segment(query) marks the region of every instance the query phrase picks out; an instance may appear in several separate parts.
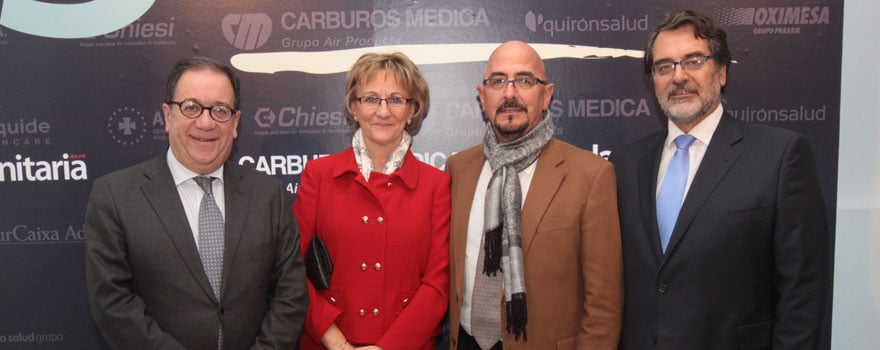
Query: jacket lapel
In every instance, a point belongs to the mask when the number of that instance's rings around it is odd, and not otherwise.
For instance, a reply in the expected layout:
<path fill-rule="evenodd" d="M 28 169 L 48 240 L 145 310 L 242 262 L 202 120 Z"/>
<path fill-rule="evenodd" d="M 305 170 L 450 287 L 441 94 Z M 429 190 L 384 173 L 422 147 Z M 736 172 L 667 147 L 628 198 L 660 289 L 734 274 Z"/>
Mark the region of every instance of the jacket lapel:
<path fill-rule="evenodd" d="M 477 183 L 482 169 L 485 159 L 480 146 L 479 150 L 467 155 L 467 158 L 462 159 L 462 165 L 453 176 L 452 195 L 452 207 L 456 209 L 452 214 L 453 219 L 451 222 L 452 227 L 451 232 L 458 233 L 451 236 L 451 243 L 453 248 L 455 265 L 454 278 L 460 283 L 456 283 L 458 290 L 456 291 L 458 295 L 462 294 L 463 282 L 463 271 L 468 230 L 468 220 L 472 205 Z"/>
<path fill-rule="evenodd" d="M 521 231 L 524 257 L 528 252 L 529 248 L 536 235 L 537 227 L 549 207 L 549 203 L 556 194 L 565 176 L 565 172 L 560 168 L 564 162 L 564 157 L 555 138 L 550 139 L 538 158 L 536 167 L 524 205 L 522 209 Z"/>
<path fill-rule="evenodd" d="M 649 142 L 644 152 L 638 160 L 638 165 L 639 203 L 645 230 L 643 231 L 647 236 L 645 238 L 658 260 L 662 259 L 663 253 L 660 244 L 656 210 L 656 184 L 660 158 L 662 151 L 666 133 L 659 133 L 653 142 Z"/>
<path fill-rule="evenodd" d="M 684 236 L 697 214 L 711 194 L 740 156 L 740 151 L 734 146 L 743 138 L 740 129 L 730 117 L 722 117 L 709 146 L 689 189 L 683 204 L 667 249 L 667 256 L 671 255 L 678 243 Z"/>
<path fill-rule="evenodd" d="M 156 214 L 178 253 L 195 279 L 207 295 L 214 300 L 213 292 L 201 263 L 196 245 L 179 195 L 165 159 L 165 152 L 154 160 L 143 173 L 147 180 L 142 186 L 141 189 Z"/>
<path fill-rule="evenodd" d="M 249 184 L 243 180 L 244 174 L 242 169 L 227 163 L 224 167 L 224 179 L 225 205 L 226 209 L 225 216 L 224 259 L 221 286 L 221 296 L 224 295 L 225 290 L 238 248 L 245 229 L 251 200 L 251 189 Z"/>

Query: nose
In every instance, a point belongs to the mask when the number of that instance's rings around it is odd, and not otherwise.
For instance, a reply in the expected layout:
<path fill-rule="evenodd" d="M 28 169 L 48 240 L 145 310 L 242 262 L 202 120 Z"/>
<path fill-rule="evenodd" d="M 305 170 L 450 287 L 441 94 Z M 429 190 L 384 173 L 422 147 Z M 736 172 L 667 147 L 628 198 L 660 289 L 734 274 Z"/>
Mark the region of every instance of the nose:
<path fill-rule="evenodd" d="M 515 96 L 516 94 L 516 90 L 515 85 L 513 81 L 508 81 L 506 85 L 505 85 L 503 89 L 504 95 L 507 98 L 511 98 Z"/>
<path fill-rule="evenodd" d="M 201 112 L 195 120 L 197 126 L 202 129 L 209 129 L 215 126 L 215 122 L 212 118 L 210 114 L 210 110 L 206 108 L 201 111 Z"/>
<path fill-rule="evenodd" d="M 390 116 L 390 107 L 388 103 L 387 99 L 382 99 L 377 107 L 376 111 L 376 115 L 382 117 Z"/>
<path fill-rule="evenodd" d="M 672 76 L 673 80 L 677 83 L 686 81 L 689 77 L 689 76 L 685 71 L 684 67 L 680 64 L 676 64 L 673 68 Z"/>

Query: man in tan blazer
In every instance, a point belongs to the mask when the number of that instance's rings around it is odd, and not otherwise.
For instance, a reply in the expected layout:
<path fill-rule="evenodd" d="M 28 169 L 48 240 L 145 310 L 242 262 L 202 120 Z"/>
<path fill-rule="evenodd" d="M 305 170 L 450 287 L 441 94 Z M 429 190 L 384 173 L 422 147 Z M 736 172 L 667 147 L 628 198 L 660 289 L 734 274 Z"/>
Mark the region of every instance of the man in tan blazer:
<path fill-rule="evenodd" d="M 546 115 L 555 85 L 548 82 L 543 62 L 535 50 L 523 42 L 513 41 L 499 46 L 490 56 L 481 84 L 477 89 L 488 126 L 483 144 L 464 150 L 449 159 L 445 168 L 452 176 L 452 220 L 450 247 L 451 288 L 450 299 L 450 349 L 616 349 L 621 325 L 622 293 L 622 264 L 614 169 L 610 163 L 593 154 L 554 138 L 553 120 Z"/>

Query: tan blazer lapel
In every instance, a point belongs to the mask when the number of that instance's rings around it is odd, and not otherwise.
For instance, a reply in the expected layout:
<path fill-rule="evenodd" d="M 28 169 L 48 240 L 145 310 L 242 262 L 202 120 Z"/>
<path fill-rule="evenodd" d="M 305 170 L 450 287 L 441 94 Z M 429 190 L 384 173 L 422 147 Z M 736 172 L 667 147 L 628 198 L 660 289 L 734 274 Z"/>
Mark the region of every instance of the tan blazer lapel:
<path fill-rule="evenodd" d="M 466 158 L 461 159 L 460 166 L 454 170 L 451 188 L 452 197 L 451 230 L 451 244 L 453 248 L 453 260 L 455 268 L 453 273 L 456 283 L 458 296 L 462 294 L 463 280 L 463 272 L 468 229 L 468 223 L 477 183 L 485 160 L 481 146 L 478 151 L 467 154 L 462 153 Z"/>
<path fill-rule="evenodd" d="M 525 257 L 536 234 L 537 229 L 547 210 L 550 202 L 558 190 L 565 176 L 565 172 L 558 169 L 564 161 L 564 157 L 555 138 L 553 138 L 546 145 L 538 159 L 534 175 L 523 207 L 521 224 L 522 232 L 523 253 Z"/>

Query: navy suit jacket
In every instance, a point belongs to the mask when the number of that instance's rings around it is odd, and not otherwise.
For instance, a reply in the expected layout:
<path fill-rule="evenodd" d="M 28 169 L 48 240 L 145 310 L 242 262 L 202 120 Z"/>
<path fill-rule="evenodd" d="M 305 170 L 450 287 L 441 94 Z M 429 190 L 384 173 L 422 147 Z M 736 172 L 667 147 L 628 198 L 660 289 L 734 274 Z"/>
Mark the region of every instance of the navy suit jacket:
<path fill-rule="evenodd" d="M 276 179 L 228 162 L 224 167 L 224 179 L 226 232 L 221 292 L 222 300 L 215 298 L 201 263 L 192 233 L 163 151 L 160 157 L 98 178 L 94 183 L 86 215 L 86 271 L 92 314 L 108 343 L 118 349 L 216 349 L 219 329 L 222 323 L 224 349 L 291 349 L 295 347 L 303 325 L 308 299 L 303 261 L 299 252 L 299 234 L 290 209 L 289 197 Z"/>
<path fill-rule="evenodd" d="M 802 136 L 783 129 L 742 122 L 725 115 L 716 130 L 685 199 L 665 255 L 660 247 L 655 204 L 658 168 L 666 130 L 655 133 L 611 154 L 617 172 L 625 280 L 624 323 L 620 349 L 724 350 L 729 349 L 817 349 L 820 345 L 826 304 L 830 291 L 830 239 L 825 207 L 810 146 Z"/>

